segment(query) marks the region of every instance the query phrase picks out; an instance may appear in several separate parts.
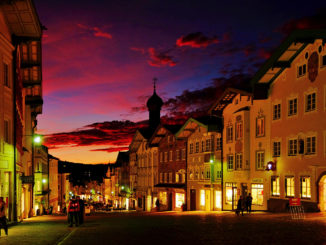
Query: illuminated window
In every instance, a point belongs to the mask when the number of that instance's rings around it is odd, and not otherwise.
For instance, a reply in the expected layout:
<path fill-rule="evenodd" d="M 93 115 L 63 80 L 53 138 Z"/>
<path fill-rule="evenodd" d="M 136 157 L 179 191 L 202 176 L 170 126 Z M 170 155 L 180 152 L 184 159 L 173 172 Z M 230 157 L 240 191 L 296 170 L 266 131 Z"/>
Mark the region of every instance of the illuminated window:
<path fill-rule="evenodd" d="M 198 153 L 199 151 L 199 142 L 196 142 L 195 145 L 195 153 Z"/>
<path fill-rule="evenodd" d="M 277 176 L 272 176 L 271 179 L 271 190 L 272 196 L 279 196 L 280 194 L 280 188 L 279 177 Z"/>
<path fill-rule="evenodd" d="M 222 150 L 222 138 L 221 137 L 217 137 L 216 144 L 216 149 L 217 151 Z"/>
<path fill-rule="evenodd" d="M 39 68 L 37 67 L 33 67 L 32 70 L 32 75 L 33 81 L 38 81 L 39 79 Z"/>
<path fill-rule="evenodd" d="M 232 203 L 235 203 L 237 199 L 237 190 L 236 186 L 237 187 L 236 183 L 226 183 L 226 203 L 232 205 Z"/>
<path fill-rule="evenodd" d="M 193 143 L 190 143 L 189 150 L 189 154 L 193 154 Z"/>
<path fill-rule="evenodd" d="M 29 61 L 28 60 L 28 46 L 26 44 L 22 44 L 21 46 L 22 56 L 22 60 L 25 62 Z"/>
<path fill-rule="evenodd" d="M 180 174 L 181 178 L 181 183 L 185 183 L 185 176 L 186 178 L 185 174 Z"/>
<path fill-rule="evenodd" d="M 306 154 L 309 155 L 316 154 L 316 137 L 314 136 L 310 137 L 307 137 L 306 140 Z"/>
<path fill-rule="evenodd" d="M 205 206 L 205 190 L 200 190 L 200 204 L 201 206 Z"/>
<path fill-rule="evenodd" d="M 206 152 L 212 151 L 211 150 L 211 139 L 207 139 L 206 142 Z"/>
<path fill-rule="evenodd" d="M 281 118 L 281 104 L 277 104 L 273 105 L 273 120 L 277 120 Z"/>
<path fill-rule="evenodd" d="M 167 205 L 167 192 L 159 192 L 159 199 L 161 204 L 163 205 Z"/>
<path fill-rule="evenodd" d="M 229 170 L 233 170 L 233 155 L 227 155 L 227 169 Z"/>
<path fill-rule="evenodd" d="M 189 173 L 189 179 L 192 180 L 194 179 L 194 175 L 193 170 L 190 170 Z"/>
<path fill-rule="evenodd" d="M 301 194 L 301 198 L 311 198 L 311 182 L 310 177 L 302 177 L 300 178 Z"/>
<path fill-rule="evenodd" d="M 215 191 L 215 208 L 220 209 L 222 208 L 222 196 L 221 191 Z"/>
<path fill-rule="evenodd" d="M 273 157 L 279 157 L 281 153 L 281 142 L 273 142 Z"/>
<path fill-rule="evenodd" d="M 36 43 L 35 41 L 31 43 L 31 57 L 33 62 L 37 62 L 38 60 L 38 48 L 37 41 Z"/>
<path fill-rule="evenodd" d="M 181 193 L 176 193 L 176 204 L 175 204 L 177 208 L 181 208 L 182 206 L 185 202 L 185 195 Z"/>
<path fill-rule="evenodd" d="M 289 139 L 288 144 L 288 154 L 289 156 L 293 156 L 297 155 L 298 147 L 298 140 L 296 139 Z"/>
<path fill-rule="evenodd" d="M 264 136 L 265 130 L 265 119 L 264 117 L 260 117 L 256 119 L 256 135 L 257 137 L 261 137 Z"/>
<path fill-rule="evenodd" d="M 297 77 L 301 77 L 305 75 L 306 73 L 306 64 L 304 64 L 297 67 Z"/>
<path fill-rule="evenodd" d="M 167 162 L 168 160 L 168 152 L 164 152 L 164 162 Z"/>
<path fill-rule="evenodd" d="M 233 127 L 232 126 L 228 126 L 227 129 L 227 136 L 226 134 L 227 138 L 227 142 L 232 142 L 233 138 Z"/>
<path fill-rule="evenodd" d="M 169 153 L 169 161 L 172 161 L 173 159 L 173 152 L 171 150 Z"/>
<path fill-rule="evenodd" d="M 292 116 L 297 114 L 297 98 L 293 99 L 292 99 L 288 101 L 288 116 Z"/>
<path fill-rule="evenodd" d="M 306 101 L 305 110 L 307 112 L 314 111 L 316 108 L 316 94 L 315 92 L 313 93 L 308 94 L 306 95 L 306 99 L 305 103 Z"/>
<path fill-rule="evenodd" d="M 243 165 L 242 162 L 243 162 L 243 158 L 242 153 L 237 153 L 235 156 L 235 167 L 237 170 L 241 170 Z"/>
<path fill-rule="evenodd" d="M 263 184 L 252 184 L 251 187 L 252 200 L 252 204 L 255 205 L 263 205 Z"/>
<path fill-rule="evenodd" d="M 294 197 L 294 177 L 292 176 L 288 177 L 285 177 L 285 191 L 286 197 Z"/>
<path fill-rule="evenodd" d="M 6 87 L 10 87 L 9 78 L 9 68 L 8 64 L 4 63 L 3 64 L 3 74 L 4 84 Z"/>
<path fill-rule="evenodd" d="M 237 122 L 236 125 L 236 130 L 235 135 L 236 139 L 241 139 L 243 136 L 243 126 L 242 122 Z"/>
<path fill-rule="evenodd" d="M 178 183 L 179 181 L 179 174 L 177 172 L 175 175 L 175 182 Z"/>
<path fill-rule="evenodd" d="M 264 153 L 266 152 L 262 151 L 257 151 L 256 154 L 256 169 L 259 170 L 263 170 L 264 168 L 264 163 L 265 159 L 264 158 Z"/>

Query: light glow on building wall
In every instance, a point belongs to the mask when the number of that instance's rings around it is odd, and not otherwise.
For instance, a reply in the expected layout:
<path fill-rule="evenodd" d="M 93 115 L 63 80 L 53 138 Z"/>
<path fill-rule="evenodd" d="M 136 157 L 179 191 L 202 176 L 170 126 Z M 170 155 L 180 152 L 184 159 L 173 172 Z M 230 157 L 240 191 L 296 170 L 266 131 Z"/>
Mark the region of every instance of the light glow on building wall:
<path fill-rule="evenodd" d="M 215 191 L 215 208 L 220 209 L 222 208 L 222 196 L 221 191 Z"/>
<path fill-rule="evenodd" d="M 201 206 L 205 206 L 205 190 L 200 190 L 200 204 Z"/>
<path fill-rule="evenodd" d="M 177 208 L 181 208 L 182 206 L 185 202 L 185 195 L 181 193 L 176 193 L 176 206 Z"/>

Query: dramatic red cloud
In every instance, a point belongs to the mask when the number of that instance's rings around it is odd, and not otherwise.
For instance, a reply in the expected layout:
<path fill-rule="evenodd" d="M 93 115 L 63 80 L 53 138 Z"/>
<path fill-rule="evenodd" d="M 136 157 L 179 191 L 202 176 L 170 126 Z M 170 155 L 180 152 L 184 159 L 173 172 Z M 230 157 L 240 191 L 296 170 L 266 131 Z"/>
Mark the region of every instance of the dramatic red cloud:
<path fill-rule="evenodd" d="M 93 31 L 92 32 L 95 37 L 101 37 L 109 39 L 112 39 L 112 35 L 110 33 L 102 31 L 103 30 L 99 30 L 101 29 L 97 27 L 91 27 L 81 24 L 77 24 L 77 26 L 85 30 Z"/>
<path fill-rule="evenodd" d="M 299 29 L 325 29 L 326 27 L 326 18 L 325 11 L 323 14 L 321 10 L 321 13 L 313 16 L 305 17 L 298 19 L 292 20 L 286 23 L 279 28 L 280 29 L 278 30 L 287 35 L 291 33 L 293 31 Z"/>
<path fill-rule="evenodd" d="M 167 54 L 167 52 L 158 52 L 153 48 L 149 48 L 148 50 L 150 57 L 151 60 L 148 61 L 148 64 L 155 67 L 161 67 L 168 66 L 172 67 L 176 65 L 177 64 L 174 60 L 173 62 L 173 57 Z"/>
<path fill-rule="evenodd" d="M 125 151 L 129 150 L 129 147 L 127 146 L 125 147 L 112 147 L 100 149 L 94 149 L 90 151 L 103 151 L 109 153 L 116 152 Z"/>
<path fill-rule="evenodd" d="M 140 122 L 136 123 L 129 121 L 111 121 L 109 122 L 104 122 L 91 124 L 86 126 L 81 129 L 76 130 L 72 132 L 57 133 L 51 135 L 47 135 L 45 139 L 45 145 L 51 149 L 53 148 L 68 147 L 86 146 L 95 145 L 126 146 L 130 143 L 134 133 L 137 129 L 142 128 L 147 126 L 146 122 Z M 118 147 L 115 151 L 119 151 Z M 113 150 L 110 152 L 114 152 Z"/>
<path fill-rule="evenodd" d="M 207 47 L 207 46 L 211 44 L 218 43 L 218 41 L 217 37 L 214 37 L 210 38 L 203 35 L 203 33 L 199 32 L 195 32 L 197 33 L 191 33 L 185 36 L 181 36 L 176 42 L 176 45 L 180 47 L 185 46 L 189 46 L 195 48 Z"/>

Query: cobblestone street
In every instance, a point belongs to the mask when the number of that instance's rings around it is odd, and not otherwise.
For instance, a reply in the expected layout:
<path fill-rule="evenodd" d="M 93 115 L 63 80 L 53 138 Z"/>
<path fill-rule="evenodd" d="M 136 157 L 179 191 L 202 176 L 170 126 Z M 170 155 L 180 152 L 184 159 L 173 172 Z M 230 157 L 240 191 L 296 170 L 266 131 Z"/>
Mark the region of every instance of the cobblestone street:
<path fill-rule="evenodd" d="M 305 220 L 291 220 L 290 214 L 280 214 L 258 213 L 238 217 L 230 212 L 214 212 L 210 213 L 200 212 L 185 212 L 181 213 L 169 212 L 161 213 L 120 213 L 98 214 L 86 218 L 86 223 L 79 227 L 69 228 L 66 223 L 66 218 L 62 216 L 42 216 L 29 219 L 20 224 L 10 227 L 9 236 L 5 236 L 3 231 L 0 240 L 0 244 L 97 244 L 157 244 L 226 244 L 326 244 L 326 214 L 322 213 L 307 214 Z"/>

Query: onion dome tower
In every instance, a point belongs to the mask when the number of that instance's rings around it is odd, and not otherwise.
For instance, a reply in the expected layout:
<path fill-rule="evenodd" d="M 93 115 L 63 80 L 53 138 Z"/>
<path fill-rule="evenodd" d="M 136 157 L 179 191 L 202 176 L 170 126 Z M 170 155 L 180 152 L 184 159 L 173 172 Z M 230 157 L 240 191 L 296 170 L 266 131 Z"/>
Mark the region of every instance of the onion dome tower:
<path fill-rule="evenodd" d="M 160 121 L 160 113 L 163 102 L 161 98 L 156 94 L 156 83 L 157 79 L 155 78 L 153 79 L 154 83 L 154 90 L 153 95 L 149 98 L 147 102 L 147 106 L 149 113 L 149 125 L 150 129 L 155 130 L 158 125 L 159 125 Z"/>

